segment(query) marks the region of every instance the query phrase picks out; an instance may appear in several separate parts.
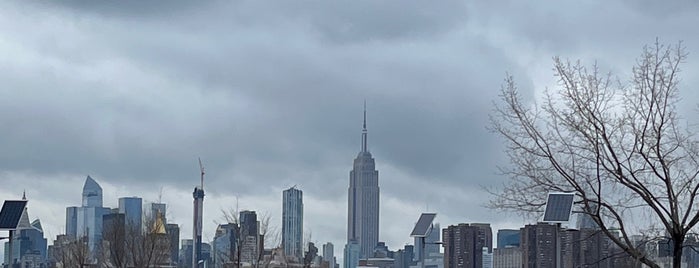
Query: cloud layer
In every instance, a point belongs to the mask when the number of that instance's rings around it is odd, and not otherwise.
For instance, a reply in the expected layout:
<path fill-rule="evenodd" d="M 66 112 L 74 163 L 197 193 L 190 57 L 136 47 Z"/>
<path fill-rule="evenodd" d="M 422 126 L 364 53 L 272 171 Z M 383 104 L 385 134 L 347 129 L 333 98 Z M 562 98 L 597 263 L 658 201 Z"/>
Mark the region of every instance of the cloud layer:
<path fill-rule="evenodd" d="M 191 235 L 191 190 L 198 180 L 197 156 L 203 159 L 207 169 L 206 235 L 210 240 L 222 210 L 235 206 L 236 196 L 241 208 L 268 212 L 279 225 L 282 189 L 296 185 L 305 192 L 306 228 L 317 243 L 334 242 L 338 257 L 345 240 L 348 172 L 359 147 L 362 101 L 368 104 L 369 145 L 380 171 L 382 237 L 393 249 L 411 241 L 408 234 L 419 213 L 427 209 L 438 212 L 442 226 L 463 222 L 490 222 L 497 227 L 517 227 L 524 221 L 512 215 L 508 218 L 480 206 L 489 198 L 480 188 L 505 182 L 495 167 L 506 164 L 500 139 L 486 130 L 490 110 L 505 73 L 514 74 L 525 96 L 533 97 L 544 88 L 554 86 L 550 57 L 558 55 L 597 64 L 626 78 L 642 46 L 660 37 L 663 43 L 683 40 L 690 54 L 699 51 L 694 25 L 699 25 L 699 7 L 691 2 L 659 5 L 649 1 L 563 3 L 555 0 L 526 4 L 515 1 L 492 2 L 353 1 L 327 2 L 313 1 L 277 2 L 245 1 L 119 1 L 80 1 L 42 2 L 10 1 L 0 3 L 0 172 L 1 199 L 16 199 L 27 188 L 31 217 L 40 217 L 52 237 L 63 231 L 65 207 L 79 204 L 83 178 L 89 173 L 105 187 L 107 205 L 116 207 L 116 197 L 137 195 L 151 201 L 161 199 L 170 205 L 169 219 L 181 224 L 183 238 Z M 691 85 L 696 85 L 699 60 L 691 56 L 684 69 L 685 107 L 693 108 L 698 98 Z"/>

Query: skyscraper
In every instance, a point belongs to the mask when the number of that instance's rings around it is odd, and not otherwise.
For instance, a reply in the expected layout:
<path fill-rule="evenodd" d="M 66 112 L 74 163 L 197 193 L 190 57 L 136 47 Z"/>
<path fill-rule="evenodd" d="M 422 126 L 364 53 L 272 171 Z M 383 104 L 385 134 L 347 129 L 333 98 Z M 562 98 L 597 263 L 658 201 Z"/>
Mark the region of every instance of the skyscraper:
<path fill-rule="evenodd" d="M 82 194 L 82 207 L 102 207 L 103 203 L 103 195 L 101 186 L 92 178 L 88 175 L 84 184 Z"/>
<path fill-rule="evenodd" d="M 443 229 L 443 235 L 442 235 L 444 251 L 444 268 L 478 268 L 483 267 L 483 249 L 486 248 L 485 252 L 492 253 L 492 231 L 489 224 L 479 224 L 477 223 L 471 224 L 461 223 L 463 224 L 453 225 Z"/>
<path fill-rule="evenodd" d="M 118 199 L 119 207 L 119 213 L 123 213 L 125 216 L 125 223 L 127 228 L 134 231 L 139 232 L 142 230 L 142 199 L 138 197 L 123 197 Z"/>
<path fill-rule="evenodd" d="M 78 232 L 77 231 L 77 219 L 78 207 L 74 206 L 71 206 L 66 208 L 66 222 L 65 229 L 66 227 L 65 233 L 67 236 L 73 238 L 73 239 L 77 237 Z"/>
<path fill-rule="evenodd" d="M 522 252 L 522 267 L 529 268 L 552 268 L 556 266 L 556 256 L 557 242 L 556 235 L 558 226 L 545 223 L 539 223 L 535 225 L 527 225 L 521 229 L 521 240 L 520 240 Z"/>
<path fill-rule="evenodd" d="M 353 168 L 350 172 L 350 178 L 348 192 L 348 219 L 347 242 L 356 241 L 359 246 L 359 252 L 360 258 L 370 257 L 374 248 L 377 244 L 379 240 L 379 197 L 378 172 L 375 168 L 375 161 L 367 147 L 366 108 L 365 105 L 362 135 L 361 150 L 354 160 Z"/>
<path fill-rule="evenodd" d="M 199 261 L 202 260 L 202 244 L 203 202 L 205 194 L 204 191 L 204 176 L 205 172 L 200 159 L 199 158 L 200 172 L 200 181 L 200 186 L 194 188 L 193 195 L 193 248 L 192 253 L 193 255 L 191 260 L 192 262 L 192 267 L 199 267 Z"/>
<path fill-rule="evenodd" d="M 102 189 L 100 185 L 92 178 L 88 175 L 84 184 L 82 194 L 82 207 L 77 208 L 77 215 L 76 228 L 77 234 L 76 238 L 87 237 L 88 245 L 90 251 L 93 256 L 96 254 L 96 249 L 102 244 L 102 239 L 103 215 L 108 214 L 110 209 L 102 207 L 103 202 Z"/>
<path fill-rule="evenodd" d="M 241 262 L 244 262 L 255 265 L 258 259 L 260 247 L 259 240 L 259 223 L 257 220 L 257 216 L 255 211 L 250 211 L 246 210 L 239 213 L 241 241 L 240 256 L 241 254 Z"/>
<path fill-rule="evenodd" d="M 322 260 L 327 263 L 329 268 L 333 268 L 335 267 L 334 246 L 332 243 L 328 242 L 322 246 Z"/>
<path fill-rule="evenodd" d="M 282 243 L 284 250 L 285 256 L 293 256 L 297 258 L 297 260 L 301 260 L 303 256 L 303 202 L 302 198 L 303 194 L 301 190 L 295 188 L 295 186 L 283 191 L 282 230 Z"/>

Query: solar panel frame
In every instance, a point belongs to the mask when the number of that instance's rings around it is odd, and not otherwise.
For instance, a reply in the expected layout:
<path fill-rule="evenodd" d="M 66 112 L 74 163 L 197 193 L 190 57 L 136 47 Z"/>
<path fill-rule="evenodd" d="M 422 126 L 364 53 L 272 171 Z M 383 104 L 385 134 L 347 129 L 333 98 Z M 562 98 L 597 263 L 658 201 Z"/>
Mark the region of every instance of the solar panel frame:
<path fill-rule="evenodd" d="M 574 193 L 560 192 L 552 192 L 548 194 L 543 220 L 543 222 L 554 223 L 564 223 L 570 221 L 575 194 Z"/>
<path fill-rule="evenodd" d="M 0 229 L 5 229 L 7 230 L 16 229 L 17 225 L 18 225 L 25 207 L 27 203 L 27 200 L 6 200 L 3 204 L 2 208 L 0 211 Z"/>
<path fill-rule="evenodd" d="M 426 237 L 428 233 L 433 221 L 436 216 L 436 213 L 422 213 L 410 235 L 412 237 Z"/>

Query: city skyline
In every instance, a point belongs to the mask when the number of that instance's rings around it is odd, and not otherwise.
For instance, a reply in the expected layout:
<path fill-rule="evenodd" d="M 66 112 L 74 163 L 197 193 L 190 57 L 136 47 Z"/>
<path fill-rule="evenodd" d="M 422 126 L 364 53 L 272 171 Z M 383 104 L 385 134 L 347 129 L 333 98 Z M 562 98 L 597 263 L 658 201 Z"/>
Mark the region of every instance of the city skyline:
<path fill-rule="evenodd" d="M 13 186 L 0 189 L 0 199 L 19 199 L 26 188 L 32 218 L 40 218 L 48 239 L 64 231 L 66 206 L 81 206 L 80 191 L 86 175 L 91 175 L 103 186 L 104 207 L 116 208 L 119 197 L 139 195 L 145 203 L 168 203 L 167 220 L 181 224 L 181 238 L 192 238 L 192 189 L 198 182 L 197 156 L 207 161 L 207 189 L 204 210 L 204 241 L 213 239 L 216 223 L 223 221 L 220 210 L 235 207 L 269 213 L 276 226 L 281 220 L 281 191 L 297 184 L 304 191 L 306 227 L 320 243 L 333 242 L 338 259 L 346 242 L 347 172 L 356 151 L 363 99 L 371 109 L 372 152 L 377 158 L 376 169 L 381 171 L 380 239 L 393 250 L 413 241 L 408 235 L 417 215 L 426 210 L 438 212 L 441 227 L 463 222 L 490 222 L 493 229 L 517 228 L 532 220 L 486 209 L 482 205 L 491 197 L 482 189 L 505 181 L 496 168 L 507 164 L 501 140 L 487 130 L 489 114 L 506 72 L 515 76 L 526 99 L 539 98 L 545 88 L 554 85 L 551 57 L 559 56 L 588 63 L 597 62 L 601 69 L 626 77 L 642 46 L 660 38 L 665 44 L 683 40 L 690 55 L 683 70 L 681 110 L 693 112 L 698 95 L 689 85 L 697 84 L 699 41 L 692 28 L 699 22 L 699 6 L 692 2 L 667 3 L 607 2 L 562 3 L 555 1 L 526 4 L 515 2 L 430 3 L 358 2 L 281 4 L 213 1 L 195 5 L 178 1 L 112 6 L 102 3 L 3 1 L 0 5 L 0 69 L 0 126 L 0 181 Z"/>

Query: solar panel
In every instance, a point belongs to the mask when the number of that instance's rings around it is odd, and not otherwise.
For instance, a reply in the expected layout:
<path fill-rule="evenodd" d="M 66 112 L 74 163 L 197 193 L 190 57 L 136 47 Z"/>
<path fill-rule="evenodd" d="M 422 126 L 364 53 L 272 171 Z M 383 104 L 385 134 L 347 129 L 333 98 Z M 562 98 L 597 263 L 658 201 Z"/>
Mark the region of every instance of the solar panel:
<path fill-rule="evenodd" d="M 423 237 L 427 236 L 428 233 L 433 221 L 436 216 L 436 213 L 422 213 L 410 235 L 412 237 Z"/>
<path fill-rule="evenodd" d="M 5 201 L 0 212 L 0 229 L 15 229 L 19 222 L 27 202 L 26 200 L 14 200 L 10 201 Z"/>
<path fill-rule="evenodd" d="M 574 197 L 574 193 L 549 193 L 545 211 L 544 216 L 543 222 L 566 222 L 570 220 L 570 216 L 571 214 Z"/>

